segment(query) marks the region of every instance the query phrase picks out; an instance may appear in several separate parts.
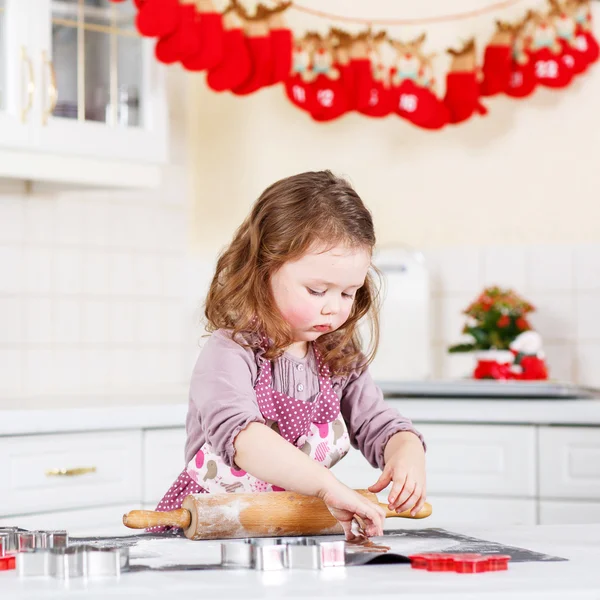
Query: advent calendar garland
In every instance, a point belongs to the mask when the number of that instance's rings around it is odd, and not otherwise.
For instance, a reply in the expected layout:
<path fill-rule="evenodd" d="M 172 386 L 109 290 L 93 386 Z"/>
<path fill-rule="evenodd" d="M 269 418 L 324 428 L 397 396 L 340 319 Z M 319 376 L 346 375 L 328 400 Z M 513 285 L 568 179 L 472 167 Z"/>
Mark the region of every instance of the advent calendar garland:
<path fill-rule="evenodd" d="M 285 23 L 284 15 L 290 8 L 333 20 L 359 22 L 354 19 L 310 9 L 291 2 L 282 2 L 269 7 L 259 3 L 252 15 L 236 0 L 232 0 L 225 11 L 219 13 L 211 0 L 134 0 L 137 9 L 136 26 L 141 35 L 156 38 L 155 55 L 159 61 L 169 64 L 179 62 L 189 71 L 205 71 L 207 85 L 216 92 L 228 91 L 236 95 L 247 95 L 269 86 L 282 83 L 289 100 L 317 121 L 332 121 L 353 110 L 371 118 L 395 114 L 424 129 L 437 129 L 489 112 L 481 98 L 502 94 L 517 98 L 528 97 L 539 86 L 562 89 L 599 59 L 599 46 L 592 32 L 589 0 L 550 0 L 546 11 L 528 11 L 519 22 L 496 21 L 496 30 L 485 49 L 482 66 L 477 64 L 475 41 L 471 39 L 447 51 L 451 58 L 443 97 L 437 94 L 433 65 L 435 55 L 426 51 L 426 33 L 412 40 L 395 40 L 384 31 L 373 32 L 372 25 L 414 24 L 416 20 L 380 20 L 371 22 L 365 31 L 354 35 L 332 24 L 326 36 L 312 31 L 296 37 Z M 422 20 L 429 23 L 466 18 L 513 4 L 520 0 L 507 0 L 477 11 Z"/>

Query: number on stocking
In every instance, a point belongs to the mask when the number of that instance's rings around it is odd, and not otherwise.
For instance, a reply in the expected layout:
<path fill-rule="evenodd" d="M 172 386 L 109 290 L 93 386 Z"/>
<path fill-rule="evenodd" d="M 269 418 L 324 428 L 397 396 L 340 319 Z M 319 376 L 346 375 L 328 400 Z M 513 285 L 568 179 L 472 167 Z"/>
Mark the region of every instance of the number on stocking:
<path fill-rule="evenodd" d="M 577 50 L 583 53 L 588 51 L 588 44 L 587 39 L 586 37 L 582 35 L 578 35 L 575 40 L 575 45 Z"/>
<path fill-rule="evenodd" d="M 306 100 L 306 93 L 304 88 L 300 86 L 296 85 L 292 87 L 292 91 L 293 97 L 298 103 L 304 103 Z"/>
<path fill-rule="evenodd" d="M 415 94 L 401 94 L 399 102 L 399 109 L 409 113 L 413 113 L 417 110 L 418 100 Z"/>
<path fill-rule="evenodd" d="M 373 87 L 370 91 L 370 94 L 368 104 L 371 107 L 376 106 L 379 102 L 379 94 L 377 89 Z"/>
<path fill-rule="evenodd" d="M 535 67 L 536 77 L 539 79 L 556 79 L 558 75 L 558 63 L 554 60 L 550 60 L 546 61 L 542 60 L 536 61 Z"/>
<path fill-rule="evenodd" d="M 323 89 L 318 91 L 317 96 L 317 101 L 323 106 L 329 108 L 333 106 L 334 96 L 334 92 L 330 89 Z"/>

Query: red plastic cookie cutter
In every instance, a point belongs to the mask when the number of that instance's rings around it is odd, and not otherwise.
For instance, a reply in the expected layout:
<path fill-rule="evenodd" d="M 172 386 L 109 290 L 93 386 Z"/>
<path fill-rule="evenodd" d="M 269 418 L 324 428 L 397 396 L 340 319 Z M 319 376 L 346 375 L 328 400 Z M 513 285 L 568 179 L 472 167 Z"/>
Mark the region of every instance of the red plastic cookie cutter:
<path fill-rule="evenodd" d="M 508 555 L 485 555 L 469 553 L 458 554 L 432 553 L 424 553 L 409 556 L 412 568 L 436 572 L 446 572 L 451 571 L 459 573 L 478 573 L 492 571 L 508 570 L 508 561 L 512 558 Z"/>
<path fill-rule="evenodd" d="M 16 559 L 15 555 L 8 554 L 0 558 L 0 571 L 4 571 L 11 570 L 16 568 Z"/>

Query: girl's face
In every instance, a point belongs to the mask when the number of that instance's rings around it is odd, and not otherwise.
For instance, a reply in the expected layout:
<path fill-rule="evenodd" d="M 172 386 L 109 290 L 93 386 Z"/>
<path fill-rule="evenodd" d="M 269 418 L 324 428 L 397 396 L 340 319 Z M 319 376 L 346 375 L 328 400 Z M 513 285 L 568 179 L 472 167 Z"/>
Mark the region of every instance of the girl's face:
<path fill-rule="evenodd" d="M 276 305 L 283 317 L 291 327 L 295 341 L 314 341 L 321 335 L 337 329 L 345 323 L 351 311 L 356 292 L 364 283 L 371 261 L 371 252 L 367 249 L 357 249 L 344 246 L 337 246 L 325 251 L 318 247 L 311 250 L 298 260 L 285 263 L 271 278 L 271 288 Z"/>

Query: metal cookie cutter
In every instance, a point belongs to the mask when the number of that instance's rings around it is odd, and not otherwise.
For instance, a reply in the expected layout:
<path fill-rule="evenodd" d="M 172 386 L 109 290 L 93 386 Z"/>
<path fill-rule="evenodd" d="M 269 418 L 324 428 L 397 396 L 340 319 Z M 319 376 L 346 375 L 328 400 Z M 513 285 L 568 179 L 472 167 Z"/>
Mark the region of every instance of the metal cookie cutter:
<path fill-rule="evenodd" d="M 345 541 L 334 541 L 330 542 L 304 538 L 297 541 L 291 541 L 287 546 L 287 559 L 288 567 L 294 569 L 319 569 L 345 565 Z"/>
<path fill-rule="evenodd" d="M 281 570 L 287 568 L 287 546 L 282 540 L 282 538 L 259 538 L 251 540 L 251 547 L 252 565 L 254 569 L 264 571 L 272 571 Z"/>
<path fill-rule="evenodd" d="M 85 577 L 116 577 L 120 576 L 122 570 L 125 570 L 129 564 L 129 548 L 121 548 L 117 546 L 86 546 L 83 551 L 83 573 Z"/>
<path fill-rule="evenodd" d="M 221 543 L 221 562 L 222 566 L 242 568 L 252 568 L 252 544 L 250 539 L 243 540 Z"/>
<path fill-rule="evenodd" d="M 67 532 L 62 530 L 50 531 L 43 531 L 24 531 L 18 533 L 18 546 L 19 552 L 28 551 L 34 549 L 48 549 L 68 546 L 68 536 Z"/>
<path fill-rule="evenodd" d="M 3 549 L 4 554 L 9 553 L 14 553 L 18 551 L 18 537 L 19 529 L 16 527 L 4 527 L 0 529 L 0 536 L 5 540 L 3 544 L 4 550 Z"/>
<path fill-rule="evenodd" d="M 51 572 L 50 565 L 50 553 L 44 549 L 33 549 L 21 550 L 16 557 L 16 570 L 19 577 L 28 577 L 49 576 Z"/>
<path fill-rule="evenodd" d="M 59 579 L 66 579 L 83 576 L 83 560 L 84 548 L 81 546 L 69 546 L 65 548 L 54 548 L 50 550 L 50 574 Z"/>

